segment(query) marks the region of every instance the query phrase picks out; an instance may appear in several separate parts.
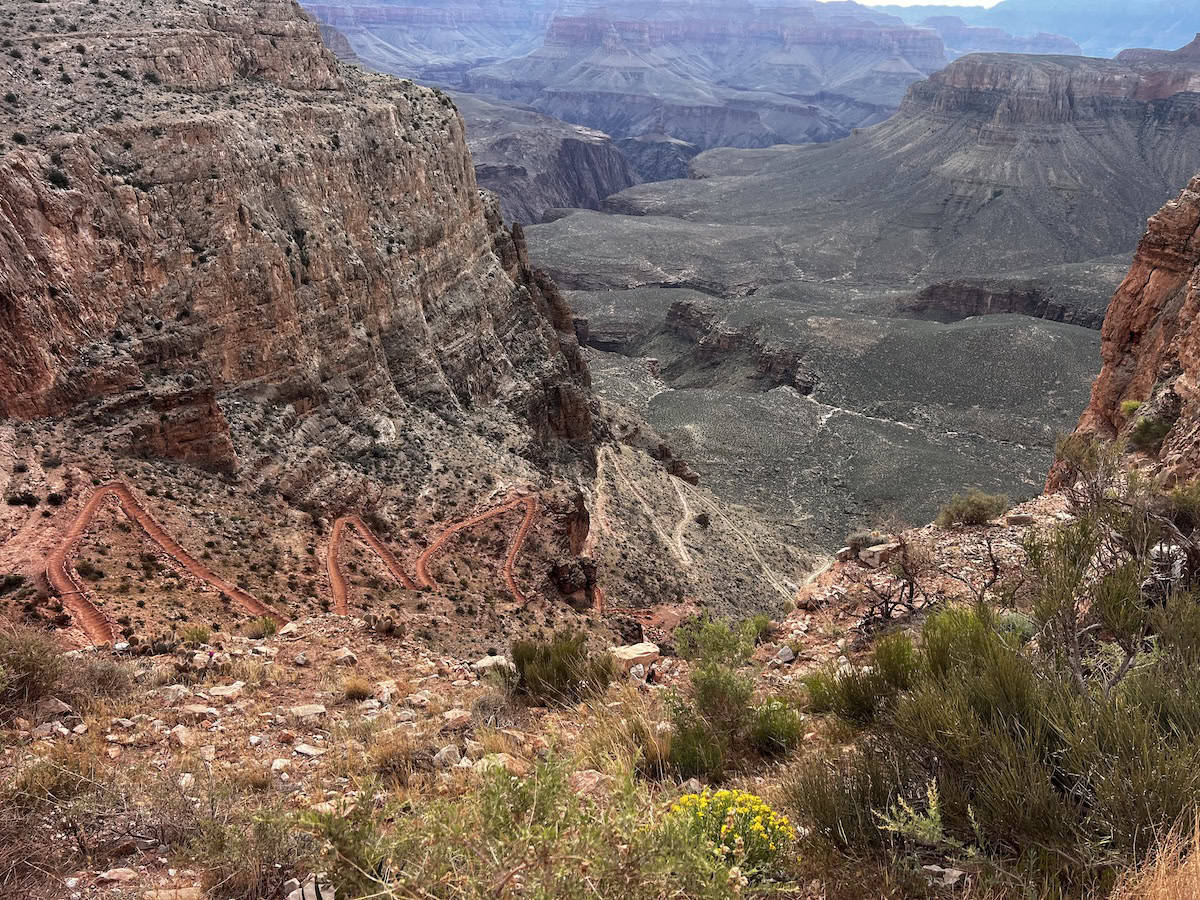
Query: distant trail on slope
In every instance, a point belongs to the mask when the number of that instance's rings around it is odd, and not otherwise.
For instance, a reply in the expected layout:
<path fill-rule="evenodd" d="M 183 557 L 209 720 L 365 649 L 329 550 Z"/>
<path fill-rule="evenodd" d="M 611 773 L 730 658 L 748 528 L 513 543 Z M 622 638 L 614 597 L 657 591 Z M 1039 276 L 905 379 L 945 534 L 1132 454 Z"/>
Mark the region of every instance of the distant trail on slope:
<path fill-rule="evenodd" d="M 347 514 L 337 519 L 333 526 L 327 552 L 327 565 L 335 611 L 340 615 L 348 615 L 347 585 L 338 561 L 338 555 L 345 538 L 345 530 L 347 526 L 352 526 L 383 562 L 392 575 L 409 590 L 419 590 L 418 585 L 408 576 L 398 558 L 375 535 L 358 514 Z"/>
<path fill-rule="evenodd" d="M 682 534 L 687 525 L 688 505 L 684 500 L 684 517 L 679 524 L 674 535 L 669 534 L 662 528 L 654 511 L 654 507 L 642 492 L 623 470 L 617 457 L 613 455 L 612 459 L 615 472 L 628 489 L 641 504 L 652 527 L 662 541 L 680 560 L 685 567 L 691 567 L 691 558 L 683 544 Z M 678 480 L 671 476 L 667 476 L 674 481 Z"/>
<path fill-rule="evenodd" d="M 77 515 L 58 546 L 47 559 L 46 574 L 52 589 L 59 595 L 94 644 L 112 644 L 115 638 L 112 626 L 108 619 L 88 597 L 88 592 L 76 576 L 70 564 L 73 549 L 107 498 L 115 496 L 126 516 L 140 527 L 146 536 L 159 545 L 161 549 L 179 565 L 214 588 L 230 596 L 251 614 L 271 618 L 281 625 L 288 620 L 257 599 L 206 568 L 169 535 L 145 509 L 129 488 L 121 482 L 113 482 L 97 488 Z"/>
<path fill-rule="evenodd" d="M 768 564 L 759 553 L 753 541 L 721 510 L 719 505 L 705 497 L 693 487 L 683 483 L 701 502 L 719 516 L 729 529 L 739 538 L 741 542 L 760 566 L 767 580 L 774 589 L 790 602 L 795 599 L 798 588 L 788 580 L 777 574 Z"/>
<path fill-rule="evenodd" d="M 416 560 L 416 572 L 418 581 L 427 588 L 436 588 L 436 583 L 428 571 L 428 563 L 450 540 L 460 532 L 473 527 L 495 517 L 524 506 L 525 512 L 522 522 L 510 545 L 503 571 L 510 592 L 518 604 L 524 605 L 529 600 L 517 585 L 513 568 L 537 512 L 538 506 L 536 497 L 530 496 L 508 501 L 446 528 Z"/>

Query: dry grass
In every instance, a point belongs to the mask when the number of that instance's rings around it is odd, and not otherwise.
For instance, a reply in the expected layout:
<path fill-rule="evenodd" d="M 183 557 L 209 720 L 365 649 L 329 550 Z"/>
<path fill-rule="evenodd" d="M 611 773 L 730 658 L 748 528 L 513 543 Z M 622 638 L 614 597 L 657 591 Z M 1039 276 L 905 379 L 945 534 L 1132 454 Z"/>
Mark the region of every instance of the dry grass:
<path fill-rule="evenodd" d="M 1112 900 L 1192 900 L 1200 896 L 1200 817 L 1196 817 L 1190 828 L 1175 828 L 1167 836 L 1152 860 L 1123 876 L 1112 896 Z"/>
<path fill-rule="evenodd" d="M 657 695 L 640 692 L 633 685 L 623 685 L 617 690 L 615 699 L 610 696 L 599 698 L 588 705 L 587 724 L 580 739 L 578 753 L 580 765 L 614 775 L 636 770 L 658 774 L 665 770 L 670 754 L 673 731 L 668 718 Z"/>
<path fill-rule="evenodd" d="M 373 688 L 369 680 L 357 675 L 353 675 L 345 678 L 342 683 L 342 691 L 346 700 L 353 702 L 361 702 L 371 697 Z"/>

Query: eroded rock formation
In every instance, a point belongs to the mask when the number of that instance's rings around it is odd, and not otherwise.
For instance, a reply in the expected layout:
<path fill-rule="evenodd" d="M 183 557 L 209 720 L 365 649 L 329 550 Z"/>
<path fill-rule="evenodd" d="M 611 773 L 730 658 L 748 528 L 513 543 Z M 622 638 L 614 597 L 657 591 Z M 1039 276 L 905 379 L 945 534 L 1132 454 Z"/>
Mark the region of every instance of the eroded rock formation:
<path fill-rule="evenodd" d="M 1129 273 L 1112 300 L 1102 329 L 1102 370 L 1092 389 L 1091 400 L 1079 423 L 1079 432 L 1113 438 L 1143 420 L 1162 427 L 1161 447 L 1144 445 L 1175 475 L 1185 479 L 1200 474 L 1200 175 L 1150 220 Z"/>
<path fill-rule="evenodd" d="M 215 397 L 233 392 L 290 405 L 301 414 L 323 406 L 350 420 L 417 402 L 447 405 L 502 403 L 521 413 L 542 437 L 587 437 L 585 375 L 568 321 L 560 331 L 550 317 L 558 297 L 548 280 L 534 277 L 521 243 L 505 229 L 494 201 L 478 192 L 461 120 L 447 97 L 435 91 L 341 67 L 297 6 L 285 0 L 252 0 L 229 9 L 200 0 L 169 9 L 150 31 L 132 22 L 71 36 L 31 27 L 4 62 L 15 101 L 4 104 L 5 133 L 21 135 L 0 161 L 0 289 L 4 294 L 0 355 L 0 413 L 24 417 L 64 413 L 86 402 L 131 446 L 228 467 L 234 464 L 227 425 Z M 40 52 L 63 62 L 59 83 L 47 89 L 34 57 Z"/>

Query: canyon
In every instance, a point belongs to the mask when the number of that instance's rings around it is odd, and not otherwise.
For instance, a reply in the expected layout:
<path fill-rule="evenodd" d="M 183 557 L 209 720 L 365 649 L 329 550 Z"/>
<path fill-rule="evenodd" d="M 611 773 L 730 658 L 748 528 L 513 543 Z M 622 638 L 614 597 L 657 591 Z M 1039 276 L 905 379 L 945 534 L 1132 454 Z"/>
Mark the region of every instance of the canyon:
<path fill-rule="evenodd" d="M 579 211 L 527 230 L 532 251 L 568 292 L 568 300 L 586 325 L 579 331 L 598 392 L 634 407 L 690 459 L 721 497 L 756 510 L 781 530 L 831 542 L 851 526 L 890 516 L 926 522 L 957 480 L 1019 497 L 1039 492 L 1057 435 L 1070 430 L 1088 397 L 1106 304 L 1121 280 L 1146 219 L 1199 170 L 1197 66 L 1186 51 L 1130 61 L 974 53 L 911 87 L 894 118 L 831 145 L 706 151 L 691 162 L 692 180 L 639 185 L 609 198 L 602 212 Z"/>

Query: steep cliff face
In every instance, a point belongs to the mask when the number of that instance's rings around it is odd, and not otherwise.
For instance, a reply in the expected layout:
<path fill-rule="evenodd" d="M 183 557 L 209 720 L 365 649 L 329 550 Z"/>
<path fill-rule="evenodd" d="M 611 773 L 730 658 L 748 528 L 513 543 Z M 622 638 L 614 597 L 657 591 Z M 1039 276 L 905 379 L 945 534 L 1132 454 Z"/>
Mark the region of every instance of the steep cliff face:
<path fill-rule="evenodd" d="M 583 371 L 572 336 L 556 329 L 548 314 L 553 301 L 476 183 L 461 121 L 449 99 L 431 90 L 339 66 L 299 7 L 285 0 L 253 0 L 231 7 L 195 0 L 165 9 L 151 28 L 137 20 L 84 22 L 78 35 L 55 28 L 49 14 L 34 20 L 3 61 L 12 100 L 0 109 L 5 134 L 19 134 L 0 161 L 0 288 L 4 295 L 0 358 L 0 414 L 25 417 L 63 413 L 85 402 L 111 416 L 131 446 L 146 441 L 163 452 L 225 466 L 236 464 L 218 398 L 237 393 L 291 406 L 302 414 L 323 407 L 348 420 L 401 411 L 413 403 L 454 407 L 496 403 L 520 412 L 543 437 L 583 438 L 588 434 Z M 38 70 L 39 54 L 63 62 L 55 84 Z"/>
<path fill-rule="evenodd" d="M 1151 219 L 1128 274 L 1111 301 L 1102 331 L 1102 370 L 1093 387 L 1090 402 L 1079 423 L 1079 432 L 1110 438 L 1141 427 L 1152 439 L 1135 438 L 1135 445 L 1155 455 L 1169 471 L 1184 479 L 1200 474 L 1200 176 L 1195 177 L 1185 190 Z"/>
<path fill-rule="evenodd" d="M 580 126 L 570 125 L 532 111 L 505 104 L 488 102 L 470 94 L 455 94 L 456 103 L 468 125 L 468 141 L 479 185 L 499 195 L 505 216 L 510 221 L 530 223 L 541 222 L 546 211 L 557 208 L 599 208 L 605 198 L 641 181 L 622 152 L 606 134 Z"/>

